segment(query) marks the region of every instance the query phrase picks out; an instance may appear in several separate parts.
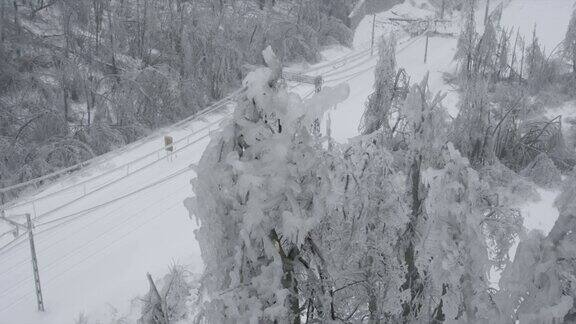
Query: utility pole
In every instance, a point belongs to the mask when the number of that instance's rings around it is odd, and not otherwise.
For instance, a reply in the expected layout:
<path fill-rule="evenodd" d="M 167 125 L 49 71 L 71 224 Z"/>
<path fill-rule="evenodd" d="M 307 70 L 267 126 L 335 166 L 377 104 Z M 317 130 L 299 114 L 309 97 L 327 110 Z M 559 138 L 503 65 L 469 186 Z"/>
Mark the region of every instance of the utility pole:
<path fill-rule="evenodd" d="M 2 209 L 0 209 L 0 217 L 5 218 L 5 212 L 4 208 L 5 200 L 5 192 L 1 191 L 0 194 L 0 207 L 2 207 Z"/>
<path fill-rule="evenodd" d="M 430 33 L 426 32 L 426 39 L 425 48 L 424 59 L 424 63 L 427 63 L 428 50 L 429 40 L 429 34 Z"/>
<path fill-rule="evenodd" d="M 29 212 L 26 215 L 28 233 L 30 246 L 32 262 L 35 285 L 36 297 L 37 297 L 38 311 L 44 312 L 44 306 L 42 294 L 37 260 L 36 253 L 33 236 L 32 223 Z"/>
<path fill-rule="evenodd" d="M 371 41 L 371 56 L 373 56 L 374 49 L 375 35 L 375 26 L 376 14 L 373 14 L 372 30 Z"/>

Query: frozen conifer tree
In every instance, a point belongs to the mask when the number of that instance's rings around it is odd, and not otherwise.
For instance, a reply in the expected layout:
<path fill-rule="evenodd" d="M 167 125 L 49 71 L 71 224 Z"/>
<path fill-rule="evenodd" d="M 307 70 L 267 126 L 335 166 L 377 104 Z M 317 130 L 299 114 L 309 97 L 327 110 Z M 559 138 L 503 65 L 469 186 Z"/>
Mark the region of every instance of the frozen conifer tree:
<path fill-rule="evenodd" d="M 463 13 L 465 13 L 463 16 L 464 20 L 462 28 L 457 44 L 457 50 L 455 56 L 456 60 L 460 61 L 460 74 L 466 78 L 470 77 L 473 66 L 473 58 L 476 41 L 478 37 L 476 30 L 475 15 L 475 7 L 472 0 L 465 0 L 464 4 Z"/>
<path fill-rule="evenodd" d="M 477 76 L 490 77 L 495 73 L 497 66 L 498 44 L 496 28 L 491 20 L 488 20 L 486 25 L 484 27 L 484 31 L 479 39 L 475 49 L 473 61 L 473 68 L 472 75 Z"/>
<path fill-rule="evenodd" d="M 466 159 L 449 142 L 443 150 L 441 168 L 429 168 L 422 173 L 422 182 L 426 190 L 426 197 L 422 205 L 423 217 L 415 229 L 419 237 L 420 244 L 415 247 L 415 263 L 422 281 L 421 304 L 426 310 L 418 315 L 424 319 L 430 316 L 436 320 L 453 320 L 469 323 L 489 320 L 495 310 L 490 300 L 487 274 L 492 264 L 488 253 L 487 238 L 482 226 L 489 207 L 485 203 L 487 195 L 487 188 L 480 180 L 476 171 L 470 167 Z"/>
<path fill-rule="evenodd" d="M 427 76 L 421 83 L 412 86 L 399 113 L 403 116 L 397 141 L 401 144 L 405 157 L 403 162 L 407 176 L 406 196 L 409 209 L 409 221 L 407 229 L 403 235 L 400 243 L 403 262 L 406 268 L 406 275 L 402 290 L 409 294 L 408 299 L 404 302 L 402 315 L 405 321 L 411 321 L 419 317 L 422 306 L 421 293 L 423 286 L 423 281 L 416 263 L 416 246 L 422 243 L 418 241 L 419 235 L 416 230 L 419 224 L 425 217 L 422 207 L 426 193 L 421 181 L 422 170 L 437 164 L 438 153 L 446 139 L 446 114 L 441 105 L 442 96 L 438 94 L 432 98 L 427 86 Z"/>
<path fill-rule="evenodd" d="M 468 157 L 472 165 L 480 165 L 490 163 L 493 159 L 493 152 L 492 133 L 490 130 L 490 104 L 488 96 L 488 82 L 481 78 L 475 78 L 467 81 L 463 86 L 463 94 L 459 103 L 460 111 L 456 119 L 452 125 L 452 130 L 451 139 L 460 152 Z"/>
<path fill-rule="evenodd" d="M 296 94 L 290 94 L 277 81 L 281 74 L 281 66 L 269 47 L 263 54 L 268 67 L 249 73 L 244 82 L 245 90 L 229 123 L 213 137 L 198 166 L 198 177 L 193 183 L 195 198 L 186 202 L 201 224 L 196 233 L 205 265 L 205 270 L 202 281 L 202 319 L 207 323 L 259 323 L 264 322 L 299 323 L 303 304 L 302 292 L 319 281 L 318 273 L 311 270 L 322 258 L 310 235 L 325 215 L 317 198 L 323 186 L 330 188 L 329 182 L 321 177 L 320 170 L 324 170 L 321 147 L 310 131 L 313 121 L 321 116 L 323 111 L 343 98 L 347 89 L 324 90 L 304 103 Z"/>
<path fill-rule="evenodd" d="M 369 96 L 359 129 L 363 135 L 369 134 L 381 128 L 389 129 L 389 119 L 392 105 L 394 100 L 396 71 L 396 41 L 393 35 L 391 36 L 382 38 L 379 44 L 379 60 L 375 70 L 375 75 L 374 92 Z"/>
<path fill-rule="evenodd" d="M 532 41 L 530 45 L 526 50 L 526 67 L 528 74 L 527 80 L 530 87 L 532 91 L 537 91 L 543 89 L 548 82 L 548 76 L 546 72 L 546 67 L 548 59 L 544 51 L 541 46 L 540 42 L 536 35 L 536 25 L 533 31 Z"/>
<path fill-rule="evenodd" d="M 495 311 L 490 301 L 487 273 L 492 265 L 500 264 L 510 245 L 510 232 L 517 227 L 509 226 L 502 229 L 501 224 L 514 224 L 517 214 L 500 212 L 489 199 L 493 194 L 481 180 L 466 158 L 461 156 L 451 143 L 447 143 L 446 114 L 441 104 L 442 95 L 432 97 L 428 91 L 425 79 L 421 84 L 413 86 L 401 111 L 405 115 L 402 133 L 406 135 L 404 149 L 405 163 L 408 176 L 406 192 L 409 220 L 407 228 L 400 241 L 402 257 L 406 271 L 406 276 L 401 289 L 409 294 L 403 305 L 403 322 L 453 321 L 473 323 L 491 317 Z M 492 243 L 491 248 L 498 252 L 496 257 L 491 256 L 487 241 Z"/>

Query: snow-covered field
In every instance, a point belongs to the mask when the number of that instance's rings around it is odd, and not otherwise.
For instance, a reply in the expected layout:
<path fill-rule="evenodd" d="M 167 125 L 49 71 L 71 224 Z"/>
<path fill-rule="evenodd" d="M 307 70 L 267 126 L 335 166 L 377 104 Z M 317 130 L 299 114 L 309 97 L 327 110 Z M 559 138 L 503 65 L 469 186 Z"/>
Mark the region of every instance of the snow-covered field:
<path fill-rule="evenodd" d="M 194 237 L 195 221 L 190 218 L 181 201 L 193 194 L 189 183 L 194 174 L 190 166 L 198 161 L 208 141 L 208 136 L 231 111 L 231 106 L 226 106 L 196 120 L 159 132 L 137 144 L 100 158 L 87 169 L 26 198 L 22 206 L 7 211 L 7 216 L 27 212 L 39 216 L 35 237 L 46 313 L 35 312 L 36 307 L 28 243 L 25 236 L 7 248 L 0 250 L 0 324 L 25 323 L 72 323 L 79 313 L 85 313 L 90 319 L 109 318 L 130 313 L 131 299 L 147 292 L 146 272 L 156 277 L 162 276 L 172 263 L 183 263 L 194 273 L 203 271 L 198 247 Z M 326 87 L 345 82 L 350 84 L 350 97 L 331 112 L 332 134 L 341 143 L 358 134 L 357 127 L 374 81 L 373 69 L 378 56 L 370 56 L 369 48 L 373 17 L 367 17 L 360 24 L 355 34 L 354 49 L 332 48 L 324 51 L 325 61 L 308 69 L 310 74 L 323 75 Z M 450 93 L 445 104 L 453 117 L 457 114 L 457 94 L 443 82 L 443 73 L 452 71 L 456 66 L 452 60 L 456 49 L 456 39 L 449 37 L 430 37 L 428 59 L 424 64 L 425 37 L 413 38 L 400 34 L 397 54 L 398 66 L 406 69 L 413 83 L 419 81 L 429 72 L 430 90 Z M 504 10 L 503 24 L 520 27 L 522 33 L 529 35 L 537 22 L 537 35 L 549 49 L 554 48 L 563 37 L 572 7 L 573 0 L 512 0 Z M 549 231 L 558 213 L 552 203 L 558 192 L 541 190 L 542 201 L 521 206 L 528 228 Z M 380 22 L 393 13 L 421 17 L 435 13 L 411 5 L 409 1 L 375 17 Z M 162 150 L 164 133 L 183 140 L 176 145 L 177 152 L 169 162 Z M 293 89 L 305 97 L 313 91 L 311 86 L 302 85 Z M 391 30 L 380 23 L 376 29 L 377 37 Z"/>

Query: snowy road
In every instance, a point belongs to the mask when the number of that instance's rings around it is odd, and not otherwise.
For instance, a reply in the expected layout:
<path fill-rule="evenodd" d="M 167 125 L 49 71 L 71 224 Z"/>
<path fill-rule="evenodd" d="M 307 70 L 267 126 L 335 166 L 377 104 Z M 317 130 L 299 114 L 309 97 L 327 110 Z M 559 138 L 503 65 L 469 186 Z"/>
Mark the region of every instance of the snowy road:
<path fill-rule="evenodd" d="M 193 120 L 175 128 L 170 128 L 127 148 L 99 159 L 97 163 L 78 175 L 66 179 L 29 198 L 46 197 L 34 204 L 28 203 L 7 212 L 14 214 L 30 212 L 40 216 L 36 230 L 36 242 L 45 302 L 47 310 L 45 314 L 34 312 L 36 308 L 28 243 L 24 238 L 9 249 L 0 250 L 0 324 L 27 323 L 73 323 L 73 319 L 83 312 L 91 319 L 108 318 L 113 314 L 127 314 L 131 306 L 130 299 L 147 292 L 146 271 L 157 277 L 165 273 L 172 262 L 188 264 L 192 272 L 202 272 L 202 263 L 193 231 L 196 225 L 181 202 L 192 193 L 189 181 L 195 174 L 188 166 L 198 161 L 207 143 L 210 131 L 216 130 L 232 109 L 228 104 L 197 120 Z M 356 50 L 330 49 L 324 53 L 326 61 L 310 68 L 310 73 L 324 75 L 327 87 L 348 81 L 351 90 L 349 98 L 331 112 L 332 132 L 336 140 L 343 142 L 357 134 L 357 128 L 367 97 L 371 93 L 374 79 L 373 71 L 377 58 L 371 57 L 366 47 L 370 40 L 371 19 L 365 19 L 357 29 L 354 41 Z M 397 56 L 398 65 L 406 69 L 413 82 L 418 82 L 429 71 L 431 90 L 450 92 L 446 103 L 452 116 L 457 113 L 455 105 L 456 96 L 442 81 L 443 72 L 454 70 L 453 58 L 456 47 L 455 38 L 431 37 L 427 63 L 424 63 L 425 38 L 419 37 L 414 39 L 400 38 Z M 541 27 L 543 33 L 551 30 L 563 33 L 572 0 L 514 0 L 509 6 L 520 6 L 524 15 L 523 27 L 537 20 L 540 11 L 546 6 L 546 15 L 557 15 L 561 18 L 543 20 L 557 25 Z M 161 151 L 164 132 L 183 141 L 176 145 L 177 152 L 172 162 L 167 161 Z M 413 12 L 417 15 L 426 15 L 426 11 L 405 4 L 395 7 L 395 12 Z M 303 96 L 309 95 L 313 89 L 309 86 L 300 86 L 294 89 Z M 504 23 L 516 24 L 518 18 L 508 17 L 505 9 Z M 76 185 L 62 192 L 54 193 L 85 180 L 89 189 Z M 378 28 L 377 34 L 386 33 L 386 28 Z M 384 18 L 387 13 L 381 13 L 376 19 Z M 92 192 L 83 197 L 84 191 Z"/>

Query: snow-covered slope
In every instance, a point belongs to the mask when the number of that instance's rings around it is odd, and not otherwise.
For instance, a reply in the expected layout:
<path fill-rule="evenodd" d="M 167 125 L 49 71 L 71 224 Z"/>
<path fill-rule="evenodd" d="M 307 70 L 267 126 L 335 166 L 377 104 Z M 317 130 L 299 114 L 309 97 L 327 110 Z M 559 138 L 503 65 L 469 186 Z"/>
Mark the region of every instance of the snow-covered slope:
<path fill-rule="evenodd" d="M 132 306 L 129 299 L 147 292 L 146 271 L 158 278 L 166 272 L 172 262 L 186 263 L 193 272 L 202 272 L 202 263 L 194 236 L 195 221 L 190 219 L 182 203 L 185 198 L 193 194 L 189 182 L 194 175 L 190 165 L 198 161 L 207 142 L 210 131 L 215 130 L 232 108 L 227 106 L 179 127 L 166 129 L 165 133 L 182 140 L 176 146 L 177 151 L 171 162 L 164 158 L 162 131 L 139 144 L 109 155 L 77 176 L 71 177 L 27 198 L 28 203 L 8 211 L 8 215 L 29 212 L 41 215 L 36 230 L 36 241 L 46 313 L 36 313 L 36 308 L 29 251 L 25 235 L 14 245 L 0 251 L 0 324 L 25 323 L 71 323 L 83 311 L 90 319 L 109 318 L 111 314 L 127 314 Z M 349 98 L 331 112 L 332 134 L 338 141 L 343 142 L 357 134 L 357 128 L 367 97 L 372 91 L 376 56 L 370 56 L 371 17 L 367 17 L 360 24 L 356 32 L 353 49 L 333 48 L 324 52 L 326 61 L 306 70 L 311 74 L 323 74 L 327 87 L 348 81 L 351 90 Z M 443 73 L 454 69 L 452 60 L 456 47 L 456 39 L 447 37 L 432 37 L 429 41 L 428 63 L 424 63 L 425 38 L 399 35 L 397 59 L 399 66 L 405 68 L 413 81 L 420 81 L 428 71 L 431 91 L 452 91 L 442 80 Z M 552 44 L 563 35 L 573 0 L 513 0 L 504 12 L 504 23 L 511 25 L 520 23 L 531 28 L 531 21 L 537 21 L 542 41 L 550 39 Z M 392 8 L 395 13 L 421 17 L 434 14 L 421 8 L 417 9 L 406 3 Z M 446 103 L 452 116 L 457 113 L 455 106 L 456 96 L 453 92 Z M 303 96 L 311 95 L 312 87 L 304 85 L 293 88 Z M 376 28 L 377 37 L 390 31 L 389 27 L 379 23 Z M 377 15 L 376 20 L 382 22 L 393 10 Z M 86 196 L 82 183 L 90 178 Z M 516 18 L 516 10 L 521 10 L 523 19 Z M 33 204 L 34 198 L 45 197 Z"/>

